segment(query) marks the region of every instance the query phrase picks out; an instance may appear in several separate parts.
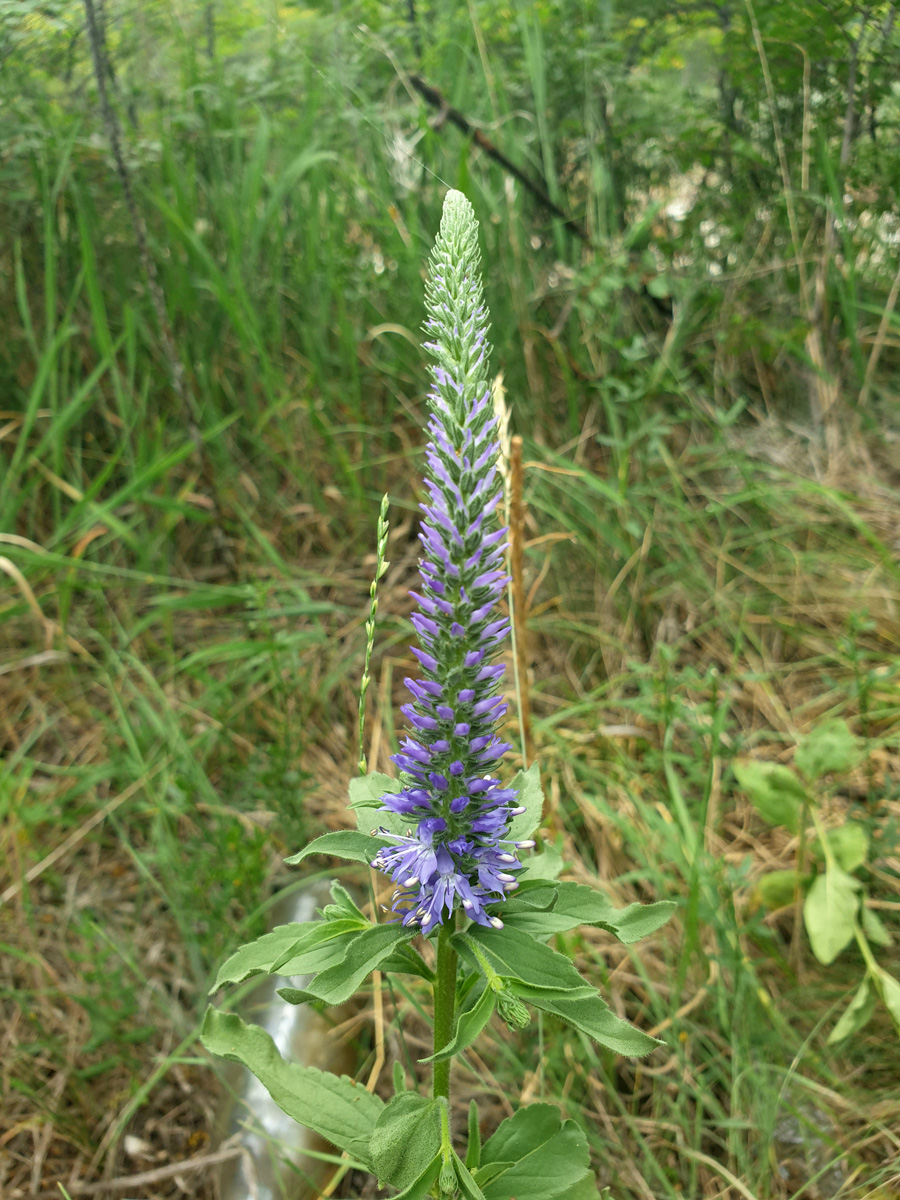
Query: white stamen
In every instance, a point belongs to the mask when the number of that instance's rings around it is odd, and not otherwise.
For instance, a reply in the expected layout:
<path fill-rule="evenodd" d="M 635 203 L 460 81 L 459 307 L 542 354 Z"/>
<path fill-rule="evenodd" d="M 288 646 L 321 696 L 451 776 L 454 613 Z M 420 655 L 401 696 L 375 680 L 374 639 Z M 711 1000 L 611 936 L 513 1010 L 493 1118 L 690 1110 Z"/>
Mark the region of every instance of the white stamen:
<path fill-rule="evenodd" d="M 503 921 L 497 917 L 491 917 L 490 920 L 490 924 L 496 929 L 502 929 L 504 925 Z"/>
<path fill-rule="evenodd" d="M 419 883 L 419 877 L 414 875 L 407 878 L 404 882 L 404 887 L 412 887 Z"/>
<path fill-rule="evenodd" d="M 506 882 L 515 882 L 515 876 L 510 875 L 506 873 L 498 873 L 498 877 L 501 881 Z"/>
<path fill-rule="evenodd" d="M 537 843 L 532 839 L 525 840 L 515 843 L 518 849 L 533 849 Z"/>
<path fill-rule="evenodd" d="M 511 863 L 517 862 L 515 856 L 507 853 L 500 853 L 498 857 L 499 862 Z"/>
<path fill-rule="evenodd" d="M 473 902 L 468 899 L 464 899 L 462 903 L 463 903 L 463 907 L 467 910 L 471 909 L 473 906 Z"/>
<path fill-rule="evenodd" d="M 510 816 L 516 816 L 523 815 L 527 810 L 525 806 L 520 806 L 510 809 L 509 812 Z"/>

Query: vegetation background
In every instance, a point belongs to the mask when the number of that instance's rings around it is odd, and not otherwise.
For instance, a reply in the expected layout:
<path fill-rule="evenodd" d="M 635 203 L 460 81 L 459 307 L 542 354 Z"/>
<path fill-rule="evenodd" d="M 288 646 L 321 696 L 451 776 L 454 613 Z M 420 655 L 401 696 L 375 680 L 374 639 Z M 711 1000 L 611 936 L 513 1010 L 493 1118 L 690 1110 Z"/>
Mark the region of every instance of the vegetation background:
<path fill-rule="evenodd" d="M 797 739 L 840 717 L 858 738 L 852 764 L 815 787 L 819 822 L 863 827 L 865 853 L 853 866 L 886 968 L 895 971 L 900 903 L 900 541 L 898 535 L 900 36 L 894 3 L 834 1 L 341 0 L 304 6 L 258 0 L 1 0 L 0 5 L 0 840 L 0 1192 L 12 1199 L 55 1195 L 212 1196 L 216 1072 L 195 1041 L 206 992 L 222 954 L 262 930 L 275 888 L 293 882 L 280 860 L 325 826 L 339 827 L 357 756 L 354 725 L 380 495 L 391 492 L 392 527 L 370 698 L 370 768 L 385 769 L 394 737 L 390 704 L 409 665 L 406 590 L 416 577 L 416 508 L 427 375 L 419 348 L 424 266 L 448 184 L 466 191 L 481 221 L 496 357 L 526 460 L 529 661 L 534 742 L 551 802 L 547 831 L 572 877 L 600 884 L 617 900 L 679 898 L 681 915 L 633 955 L 593 929 L 565 944 L 629 1017 L 667 1042 L 646 1062 L 615 1060 L 561 1027 L 519 1037 L 493 1030 L 457 1074 L 459 1102 L 480 1095 L 487 1132 L 519 1092 L 559 1102 L 588 1131 L 600 1180 L 617 1199 L 887 1197 L 900 1190 L 900 1050 L 885 1006 L 848 1039 L 827 1041 L 865 967 L 855 944 L 826 966 L 813 957 L 800 921 L 800 883 L 760 885 L 772 870 L 816 872 L 814 846 L 761 814 L 735 780 L 736 758 L 791 764 Z M 364 1075 L 381 1035 L 390 1056 L 415 1053 L 417 995 L 385 994 L 345 1025 Z M 347 1176 L 337 1194 L 375 1195 Z"/>

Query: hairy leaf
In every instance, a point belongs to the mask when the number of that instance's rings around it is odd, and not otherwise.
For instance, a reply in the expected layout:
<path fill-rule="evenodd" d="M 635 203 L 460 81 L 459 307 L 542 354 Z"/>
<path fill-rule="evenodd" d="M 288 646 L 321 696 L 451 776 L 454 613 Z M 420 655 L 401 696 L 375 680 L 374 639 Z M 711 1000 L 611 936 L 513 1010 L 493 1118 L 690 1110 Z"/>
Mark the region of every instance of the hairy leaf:
<path fill-rule="evenodd" d="M 275 973 L 277 969 L 287 958 L 305 953 L 341 935 L 362 928 L 359 921 L 347 919 L 340 921 L 320 921 L 293 923 L 279 926 L 254 941 L 243 946 L 230 956 L 220 969 L 211 991 L 215 991 L 226 984 L 241 982 L 258 973 Z M 287 974 L 297 974 L 302 972 L 292 970 Z"/>
<path fill-rule="evenodd" d="M 375 1126 L 370 1143 L 373 1168 L 378 1180 L 398 1188 L 406 1187 L 418 1179 L 440 1149 L 441 1143 L 440 1116 L 440 1099 L 428 1099 L 413 1091 L 405 1091 L 395 1096 L 382 1111 Z"/>
<path fill-rule="evenodd" d="M 313 1130 L 372 1171 L 373 1167 L 369 1147 L 370 1137 L 385 1106 L 382 1100 L 351 1079 L 283 1060 L 269 1034 L 259 1027 L 246 1024 L 237 1016 L 208 1008 L 200 1035 L 205 1047 L 212 1053 L 245 1066 L 256 1076 L 282 1110 L 299 1123 Z"/>
<path fill-rule="evenodd" d="M 569 992 L 573 989 L 592 992 L 593 988 L 580 975 L 570 959 L 517 929 L 504 928 L 499 930 L 490 929 L 480 926 L 473 926 L 463 935 L 454 935 L 453 941 L 463 955 L 476 966 L 477 962 L 466 943 L 466 937 L 476 942 L 496 972 L 501 976 L 519 980 L 533 987 L 555 991 Z"/>
<path fill-rule="evenodd" d="M 396 924 L 386 925 L 370 925 L 355 937 L 348 945 L 341 960 L 319 973 L 309 986 L 301 992 L 296 992 L 292 989 L 280 989 L 279 993 L 292 1002 L 298 1002 L 302 999 L 317 999 L 329 1004 L 339 1004 L 349 999 L 356 991 L 367 976 L 386 959 L 396 951 L 398 944 L 411 938 L 415 931 Z"/>
<path fill-rule="evenodd" d="M 617 1053 L 629 1056 L 642 1056 L 661 1044 L 658 1040 L 638 1029 L 629 1022 L 617 1016 L 597 992 L 592 995 L 565 995 L 528 988 L 514 981 L 510 984 L 511 990 L 534 1006 L 556 1015 L 585 1033 L 595 1041 Z"/>
<path fill-rule="evenodd" d="M 368 864 L 375 858 L 378 852 L 386 844 L 384 839 L 351 830 L 343 830 L 322 835 L 311 842 L 299 852 L 284 860 L 287 865 L 296 865 L 312 854 L 322 854 Z"/>
<path fill-rule="evenodd" d="M 485 987 L 480 997 L 471 1005 L 459 1013 L 454 1034 L 449 1043 L 436 1053 L 419 1061 L 424 1063 L 443 1061 L 458 1054 L 473 1043 L 490 1019 L 496 1007 L 496 993 L 489 987 Z"/>
<path fill-rule="evenodd" d="M 603 894 L 587 886 L 569 881 L 532 890 L 510 901 L 502 910 L 502 918 L 506 927 L 536 936 L 566 931 L 581 925 L 596 925 L 612 933 L 625 944 L 631 944 L 652 933 L 667 921 L 677 906 L 673 901 L 663 901 L 646 905 L 635 903 L 621 909 L 616 909 Z M 556 899 L 543 906 L 544 893 Z"/>

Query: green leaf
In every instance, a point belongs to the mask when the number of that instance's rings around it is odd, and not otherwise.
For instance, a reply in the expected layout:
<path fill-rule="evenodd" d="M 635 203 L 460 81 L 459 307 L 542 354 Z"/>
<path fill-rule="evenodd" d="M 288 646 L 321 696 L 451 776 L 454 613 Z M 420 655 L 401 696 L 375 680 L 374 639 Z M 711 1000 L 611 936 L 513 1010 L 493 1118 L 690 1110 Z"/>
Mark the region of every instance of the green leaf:
<path fill-rule="evenodd" d="M 807 895 L 804 905 L 804 919 L 811 946 L 816 957 L 822 964 L 830 964 L 853 938 L 855 922 L 859 905 L 858 892 L 861 886 L 859 882 L 835 865 L 816 877 Z"/>
<path fill-rule="evenodd" d="M 211 1053 L 246 1066 L 262 1084 L 282 1110 L 299 1123 L 313 1130 L 372 1171 L 373 1167 L 369 1146 L 373 1130 L 385 1107 L 382 1100 L 351 1079 L 283 1060 L 269 1034 L 259 1027 L 246 1024 L 235 1014 L 224 1014 L 210 1007 L 206 1013 L 200 1035 L 203 1044 Z"/>
<path fill-rule="evenodd" d="M 542 820 L 544 797 L 541 785 L 539 767 L 535 761 L 526 771 L 518 772 L 509 786 L 517 792 L 517 807 L 524 807 L 527 811 L 512 819 L 507 837 L 512 841 L 521 841 L 530 839 Z"/>
<path fill-rule="evenodd" d="M 363 863 L 370 864 L 377 854 L 387 843 L 381 838 L 373 837 L 353 830 L 343 830 L 322 835 L 314 840 L 298 853 L 284 860 L 287 865 L 296 865 L 312 854 L 322 854 Z"/>
<path fill-rule="evenodd" d="M 562 870 L 564 865 L 562 857 L 559 853 L 551 848 L 547 848 L 541 852 L 534 854 L 523 859 L 525 865 L 523 870 L 516 873 L 516 878 L 520 883 L 524 881 L 541 880 L 551 881 L 556 879 Z"/>
<path fill-rule="evenodd" d="M 283 977 L 288 977 L 311 974 L 325 970 L 342 961 L 349 946 L 365 926 L 356 921 L 330 921 L 327 924 L 336 935 L 312 945 L 278 961 L 273 968 L 273 972 Z M 343 931 L 338 934 L 334 926 L 344 926 Z"/>
<path fill-rule="evenodd" d="M 489 1164 L 513 1163 L 481 1187 L 486 1200 L 568 1200 L 578 1195 L 587 1180 L 592 1182 L 587 1142 L 584 1134 L 573 1121 L 562 1122 L 559 1111 L 553 1105 L 535 1104 L 518 1110 L 513 1117 L 503 1121 L 482 1149 L 482 1164 L 479 1177 Z"/>
<path fill-rule="evenodd" d="M 859 1032 L 869 1020 L 875 1008 L 876 998 L 871 989 L 868 978 L 865 978 L 844 1012 L 827 1039 L 827 1045 L 834 1045 Z"/>
<path fill-rule="evenodd" d="M 327 907 L 339 910 L 335 915 L 347 918 L 355 919 L 364 924 L 368 923 L 366 917 L 356 904 L 348 891 L 338 881 L 331 881 L 330 891 L 334 904 Z"/>
<path fill-rule="evenodd" d="M 441 1099 L 428 1099 L 413 1091 L 405 1091 L 395 1096 L 382 1111 L 371 1135 L 370 1148 L 373 1171 L 381 1183 L 388 1183 L 397 1188 L 404 1188 L 420 1178 L 440 1149 L 441 1143 L 440 1116 Z"/>
<path fill-rule="evenodd" d="M 319 921 L 285 924 L 276 928 L 252 942 L 241 947 L 227 959 L 219 971 L 214 985 L 210 990 L 214 992 L 226 984 L 238 983 L 258 973 L 272 973 L 289 956 L 302 953 L 351 930 L 357 931 L 361 927 L 359 922 L 346 920 L 333 922 Z M 291 970 L 290 974 L 298 974 L 303 972 Z"/>
<path fill-rule="evenodd" d="M 355 813 L 358 829 L 362 834 L 371 834 L 376 829 L 382 827 L 393 833 L 403 833 L 410 819 L 382 808 L 381 797 L 388 793 L 396 793 L 402 790 L 402 782 L 382 773 L 373 772 L 365 776 L 361 776 L 351 780 L 349 787 L 350 801 L 349 806 Z"/>
<path fill-rule="evenodd" d="M 875 944 L 884 947 L 892 945 L 893 941 L 891 934 L 876 912 L 864 906 L 862 910 L 862 927 L 867 938 Z"/>
<path fill-rule="evenodd" d="M 735 774 L 741 788 L 746 791 L 758 812 L 771 825 L 782 826 L 794 833 L 798 833 L 803 804 L 807 797 L 806 790 L 791 770 L 780 764 L 751 760 L 744 760 L 734 763 Z"/>
<path fill-rule="evenodd" d="M 900 982 L 885 970 L 879 966 L 876 971 L 882 1000 L 889 1012 L 896 1026 L 900 1031 Z"/>
<path fill-rule="evenodd" d="M 796 885 L 798 878 L 798 872 L 793 868 L 769 872 L 759 878 L 756 884 L 755 893 L 761 902 L 770 910 L 775 910 L 788 906 L 794 902 Z M 801 890 L 805 888 L 812 876 L 804 873 L 800 878 Z"/>
<path fill-rule="evenodd" d="M 860 760 L 862 753 L 859 741 L 852 733 L 844 720 L 834 719 L 822 723 L 800 740 L 793 759 L 796 766 L 808 780 L 813 781 L 827 774 L 847 772 Z"/>
<path fill-rule="evenodd" d="M 866 863 L 868 855 L 869 844 L 867 832 L 860 824 L 846 821 L 845 825 L 826 831 L 828 845 L 840 867 L 849 873 Z M 824 854 L 818 838 L 813 848 L 817 857 L 821 858 Z"/>
<path fill-rule="evenodd" d="M 628 1056 L 642 1056 L 662 1043 L 616 1015 L 596 991 L 591 995 L 565 995 L 532 989 L 513 981 L 509 985 L 512 991 L 536 1007 L 558 1016 L 596 1041 L 617 1053 Z"/>
<path fill-rule="evenodd" d="M 472 1004 L 460 1012 L 452 1039 L 439 1052 L 418 1061 L 423 1063 L 443 1061 L 458 1054 L 473 1043 L 490 1019 L 496 1007 L 496 993 L 489 987 L 485 987 L 480 997 Z"/>
<path fill-rule="evenodd" d="M 497 930 L 475 925 L 464 934 L 455 934 L 452 940 L 460 952 L 475 966 L 480 966 L 466 943 L 467 938 L 475 941 L 499 976 L 520 980 L 534 988 L 570 993 L 574 989 L 580 992 L 594 992 L 592 986 L 585 981 L 568 958 L 519 930 L 505 928 Z"/>
<path fill-rule="evenodd" d="M 565 881 L 552 887 L 531 889 L 520 897 L 516 896 L 501 910 L 504 925 L 535 936 L 566 931 L 581 925 L 596 925 L 612 933 L 625 944 L 631 944 L 654 932 L 667 921 L 677 906 L 673 901 L 663 901 L 646 905 L 635 903 L 621 909 L 616 909 L 603 894 L 587 886 Z M 544 892 L 551 896 L 550 903 L 543 904 Z"/>

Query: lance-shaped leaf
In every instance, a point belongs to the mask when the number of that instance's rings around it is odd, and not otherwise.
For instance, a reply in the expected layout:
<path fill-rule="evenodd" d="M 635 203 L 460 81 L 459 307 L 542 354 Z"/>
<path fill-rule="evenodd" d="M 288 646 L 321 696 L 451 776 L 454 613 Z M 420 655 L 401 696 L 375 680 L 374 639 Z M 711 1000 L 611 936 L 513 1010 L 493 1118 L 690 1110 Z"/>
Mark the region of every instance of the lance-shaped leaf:
<path fill-rule="evenodd" d="M 415 931 L 396 924 L 386 925 L 371 925 L 360 933 L 349 943 L 340 961 L 320 972 L 308 987 L 301 991 L 289 988 L 280 989 L 278 994 L 291 1003 L 299 1003 L 311 1000 L 319 1000 L 329 1004 L 340 1004 L 349 999 L 357 990 L 366 977 L 386 959 L 395 952 L 399 944 L 411 938 Z"/>
<path fill-rule="evenodd" d="M 531 987 L 569 994 L 573 991 L 590 993 L 594 990 L 580 975 L 570 959 L 517 929 L 487 929 L 481 926 L 472 926 L 464 935 L 456 934 L 453 938 L 454 944 L 472 965 L 480 966 L 465 940 L 470 938 L 476 942 L 499 976 L 520 980 Z"/>
<path fill-rule="evenodd" d="M 452 1159 L 461 1195 L 465 1200 L 486 1200 L 485 1195 L 465 1164 L 455 1151 L 452 1151 Z"/>
<path fill-rule="evenodd" d="M 306 953 L 344 934 L 359 931 L 363 923 L 352 919 L 334 921 L 297 922 L 279 926 L 254 941 L 239 948 L 221 967 L 211 992 L 227 984 L 239 983 L 256 974 L 263 973 L 275 973 L 283 962 L 292 957 Z M 289 970 L 287 974 L 304 973 L 298 970 Z"/>
<path fill-rule="evenodd" d="M 370 864 L 377 854 L 386 845 L 384 839 L 351 830 L 343 830 L 322 835 L 311 842 L 299 852 L 284 861 L 289 865 L 296 865 L 312 854 L 322 854 L 362 863 Z"/>
<path fill-rule="evenodd" d="M 509 986 L 514 993 L 534 1006 L 559 1017 L 583 1032 L 600 1044 L 620 1054 L 628 1056 L 642 1056 L 662 1043 L 650 1036 L 615 1014 L 596 991 L 591 995 L 579 995 L 552 993 L 539 989 L 530 988 L 516 981 L 512 981 Z"/>
<path fill-rule="evenodd" d="M 534 1104 L 518 1110 L 513 1117 L 503 1121 L 482 1149 L 481 1165 L 476 1175 L 486 1200 L 581 1200 L 597 1196 L 591 1170 L 586 1136 L 573 1121 L 562 1122 L 558 1108 L 547 1104 Z M 481 1178 L 488 1178 L 488 1170 L 493 1163 L 510 1165 L 481 1186 Z"/>
<path fill-rule="evenodd" d="M 458 1054 L 473 1043 L 488 1022 L 496 1007 L 496 994 L 491 987 L 485 987 L 480 996 L 459 1014 L 454 1034 L 450 1042 L 438 1052 L 419 1061 L 424 1063 L 443 1061 Z"/>
<path fill-rule="evenodd" d="M 587 886 L 570 881 L 529 890 L 522 898 L 516 897 L 501 910 L 504 926 L 535 936 L 567 931 L 581 925 L 594 925 L 613 933 L 622 943 L 631 944 L 654 932 L 667 921 L 677 906 L 669 900 L 645 905 L 634 903 L 622 909 L 616 909 L 604 895 Z M 555 902 L 541 903 L 545 895 L 551 896 L 555 893 Z"/>
<path fill-rule="evenodd" d="M 405 1091 L 395 1096 L 381 1112 L 371 1137 L 371 1156 L 374 1173 L 382 1184 L 388 1183 L 397 1188 L 405 1188 L 419 1178 L 441 1148 L 440 1099 L 428 1099 L 413 1091 Z"/>
<path fill-rule="evenodd" d="M 311 1129 L 369 1169 L 373 1169 L 369 1146 L 371 1135 L 385 1106 L 382 1100 L 346 1076 L 339 1077 L 317 1069 L 283 1061 L 270 1035 L 259 1027 L 246 1024 L 237 1016 L 208 1008 L 200 1035 L 205 1047 L 212 1053 L 245 1066 L 256 1076 L 282 1110 L 299 1123 Z"/>

